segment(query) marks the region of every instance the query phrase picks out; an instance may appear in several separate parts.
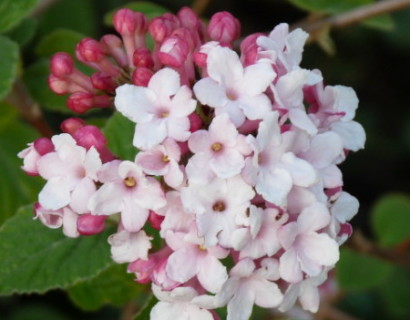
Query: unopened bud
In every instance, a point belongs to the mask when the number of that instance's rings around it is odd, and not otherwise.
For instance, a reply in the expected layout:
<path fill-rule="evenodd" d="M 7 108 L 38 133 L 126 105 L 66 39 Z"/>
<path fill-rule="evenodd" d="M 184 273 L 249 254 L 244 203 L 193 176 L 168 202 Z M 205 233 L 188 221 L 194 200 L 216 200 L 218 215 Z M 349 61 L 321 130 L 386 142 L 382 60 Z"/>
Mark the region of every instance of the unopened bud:
<path fill-rule="evenodd" d="M 105 226 L 105 221 L 107 218 L 107 216 L 101 215 L 83 214 L 78 217 L 77 224 L 77 228 L 78 232 L 82 235 L 94 235 L 100 233 L 104 230 Z"/>
<path fill-rule="evenodd" d="M 77 45 L 76 50 L 76 55 L 78 59 L 82 62 L 86 63 L 91 62 L 99 62 L 103 59 L 105 58 L 105 54 L 103 46 L 97 41 L 91 38 L 84 38 L 84 39 L 80 41 Z"/>
<path fill-rule="evenodd" d="M 162 16 L 154 18 L 151 22 L 149 26 L 149 31 L 155 41 L 160 43 L 164 41 L 165 38 L 171 35 L 172 31 L 178 27 L 179 25 L 179 21 L 177 17 L 176 16 L 169 13 L 166 13 L 162 15 Z"/>
<path fill-rule="evenodd" d="M 133 63 L 135 67 L 153 68 L 154 64 L 153 58 L 152 58 L 150 50 L 146 48 L 139 48 L 134 51 L 133 58 Z"/>
<path fill-rule="evenodd" d="M 50 64 L 51 73 L 55 76 L 60 78 L 64 78 L 66 76 L 70 74 L 74 71 L 74 64 L 73 60 L 70 55 L 64 52 L 58 52 L 52 56 Z"/>
<path fill-rule="evenodd" d="M 100 40 L 100 42 L 106 52 L 114 58 L 119 66 L 123 67 L 127 65 L 127 56 L 124 50 L 123 43 L 121 39 L 118 36 L 110 34 L 108 34 L 103 36 Z"/>
<path fill-rule="evenodd" d="M 240 24 L 238 20 L 231 14 L 228 12 L 224 11 L 216 13 L 212 16 L 208 26 L 208 32 L 211 39 L 223 43 L 228 44 L 232 44 L 233 41 L 239 38 L 240 34 Z"/>
<path fill-rule="evenodd" d="M 154 229 L 159 230 L 161 229 L 161 224 L 163 221 L 165 217 L 157 214 L 154 211 L 150 210 L 149 217 L 148 219 Z"/>
<path fill-rule="evenodd" d="M 158 53 L 158 57 L 161 63 L 165 65 L 177 68 L 183 66 L 183 65 L 187 58 L 189 51 L 188 45 L 186 41 L 182 38 L 175 36 L 171 36 L 164 41 Z"/>
<path fill-rule="evenodd" d="M 137 68 L 133 73 L 132 77 L 133 83 L 137 86 L 147 86 L 150 80 L 153 75 L 153 71 L 147 68 L 141 67 L 139 68 Z"/>
<path fill-rule="evenodd" d="M 114 14 L 113 20 L 114 28 L 122 35 L 134 35 L 134 33 L 144 33 L 147 29 L 147 19 L 144 14 L 139 12 L 135 12 L 129 9 L 123 8 L 125 9 L 121 9 Z"/>
<path fill-rule="evenodd" d="M 67 101 L 68 107 L 75 112 L 80 113 L 84 113 L 90 109 L 99 107 L 102 108 L 109 107 L 111 104 L 111 97 L 106 95 L 96 96 L 94 94 L 87 92 L 76 92 L 71 94 Z"/>
<path fill-rule="evenodd" d="M 79 118 L 72 117 L 72 118 L 65 119 L 61 124 L 60 127 L 63 132 L 68 133 L 72 135 L 79 129 L 85 126 L 85 121 Z"/>
<path fill-rule="evenodd" d="M 91 80 L 92 84 L 95 89 L 108 92 L 114 92 L 117 86 L 118 88 L 118 84 L 114 81 L 112 77 L 101 72 L 96 72 L 98 73 L 94 73 L 91 77 Z"/>
<path fill-rule="evenodd" d="M 189 7 L 182 7 L 177 14 L 177 16 L 182 26 L 193 31 L 197 30 L 200 23 L 200 21 L 196 13 Z"/>
<path fill-rule="evenodd" d="M 41 138 L 39 138 L 34 141 L 34 147 L 37 152 L 42 156 L 50 152 L 54 151 L 54 146 L 52 142 L 49 138 L 43 137 Z"/>
<path fill-rule="evenodd" d="M 203 122 L 199 115 L 195 113 L 193 113 L 189 115 L 190 125 L 190 131 L 193 132 L 194 132 L 202 128 Z"/>

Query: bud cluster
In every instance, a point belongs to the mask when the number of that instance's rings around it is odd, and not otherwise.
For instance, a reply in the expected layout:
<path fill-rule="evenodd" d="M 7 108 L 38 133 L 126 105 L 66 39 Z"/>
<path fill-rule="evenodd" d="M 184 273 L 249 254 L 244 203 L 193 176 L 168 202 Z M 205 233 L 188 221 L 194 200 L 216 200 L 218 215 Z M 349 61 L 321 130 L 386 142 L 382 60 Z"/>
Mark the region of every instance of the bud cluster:
<path fill-rule="evenodd" d="M 107 147 L 105 137 L 97 127 L 88 125 L 81 119 L 72 118 L 61 123 L 63 134 L 37 140 L 19 154 L 24 160 L 23 170 L 32 175 L 39 175 L 47 181 L 35 207 L 36 217 L 51 229 L 61 227 L 67 236 L 91 235 L 103 231 L 106 219 L 116 216 L 119 230 L 108 238 L 113 259 L 119 263 L 128 263 L 128 271 L 134 273 L 138 283 L 152 283 L 152 290 L 159 301 L 151 311 L 151 320 L 165 320 L 175 313 L 186 319 L 219 319 L 213 309 L 228 306 L 228 320 L 249 320 L 254 304 L 287 312 L 298 299 L 303 309 L 316 313 L 319 305 L 319 288 L 339 258 L 339 247 L 352 233 L 349 221 L 358 211 L 358 200 L 343 190 L 343 178 L 338 165 L 344 161 L 348 153 L 363 148 L 366 137 L 362 126 L 353 120 L 358 103 L 355 92 L 349 87 L 324 85 L 321 72 L 300 67 L 305 41 L 308 35 L 300 29 L 289 32 L 287 23 L 278 25 L 268 34 L 259 33 L 248 36 L 241 42 L 239 54 L 233 50 L 233 42 L 240 37 L 240 23 L 228 12 L 215 13 L 207 26 L 188 8 L 183 8 L 175 15 L 167 13 L 150 21 L 141 13 L 122 8 L 114 17 L 114 27 L 121 36 L 105 35 L 98 41 L 86 38 L 77 45 L 76 54 L 79 61 L 98 71 L 90 77 L 80 72 L 69 55 L 59 52 L 51 60 L 50 88 L 58 94 L 70 94 L 67 105 L 79 114 L 93 107 L 109 107 L 113 101 L 116 109 L 136 125 L 132 145 L 139 150 L 134 161 L 118 159 Z M 145 42 L 147 33 L 155 40 L 154 48 L 149 50 Z M 153 238 L 161 238 L 163 247 L 153 248 Z"/>

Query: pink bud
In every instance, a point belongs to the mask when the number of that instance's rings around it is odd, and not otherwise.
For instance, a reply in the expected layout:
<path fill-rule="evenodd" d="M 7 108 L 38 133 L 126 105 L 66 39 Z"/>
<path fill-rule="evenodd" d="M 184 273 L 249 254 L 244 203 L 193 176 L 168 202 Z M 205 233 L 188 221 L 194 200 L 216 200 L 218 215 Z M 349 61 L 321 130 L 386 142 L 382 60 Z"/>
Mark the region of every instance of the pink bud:
<path fill-rule="evenodd" d="M 91 80 L 92 84 L 95 89 L 104 91 L 109 92 L 114 92 L 117 86 L 118 88 L 118 84 L 114 81 L 112 77 L 101 72 L 96 72 L 98 73 L 94 73 L 91 77 Z"/>
<path fill-rule="evenodd" d="M 59 52 L 55 54 L 54 54 L 51 59 L 50 64 L 51 73 L 55 76 L 60 78 L 64 78 L 66 76 L 70 74 L 74 71 L 74 63 L 70 55 L 64 52 Z"/>
<path fill-rule="evenodd" d="M 188 144 L 185 140 L 185 142 L 177 142 L 179 147 L 180 147 L 181 155 L 183 155 L 189 152 L 189 149 Z"/>
<path fill-rule="evenodd" d="M 199 115 L 195 113 L 193 113 L 189 115 L 190 125 L 190 131 L 193 132 L 194 132 L 202 128 L 203 122 Z"/>
<path fill-rule="evenodd" d="M 262 35 L 264 34 L 260 33 L 255 33 L 248 36 L 241 42 L 240 49 L 242 53 L 242 57 L 241 57 L 243 61 L 245 66 L 247 66 L 255 63 L 258 57 L 258 46 L 256 42 L 256 39 Z"/>
<path fill-rule="evenodd" d="M 93 145 L 97 149 L 106 145 L 106 139 L 105 137 L 98 127 L 90 125 L 86 125 L 73 132 L 73 134 L 72 135 L 79 145 L 87 149 L 91 148 Z"/>
<path fill-rule="evenodd" d="M 90 62 L 99 62 L 103 59 L 105 58 L 105 54 L 103 46 L 97 41 L 91 38 L 84 38 L 84 39 L 80 41 L 77 45 L 76 50 L 76 55 L 77 57 L 80 61 L 85 63 Z"/>
<path fill-rule="evenodd" d="M 127 65 L 127 56 L 124 50 L 123 43 L 121 39 L 118 36 L 110 34 L 108 34 L 103 36 L 100 40 L 100 42 L 106 52 L 114 58 L 119 66 L 123 67 Z"/>
<path fill-rule="evenodd" d="M 74 117 L 66 119 L 61 123 L 60 127 L 63 132 L 68 133 L 72 135 L 79 129 L 85 126 L 85 121 L 79 118 L 75 118 Z"/>
<path fill-rule="evenodd" d="M 224 11 L 216 13 L 212 16 L 208 26 L 208 32 L 211 39 L 222 43 L 231 44 L 235 40 L 239 38 L 240 34 L 240 24 L 238 20 L 228 12 Z"/>
<path fill-rule="evenodd" d="M 141 67 L 139 68 L 137 68 L 133 73 L 132 77 L 133 83 L 137 86 L 147 86 L 150 80 L 153 75 L 153 71 L 147 68 Z"/>
<path fill-rule="evenodd" d="M 189 7 L 182 7 L 177 14 L 177 16 L 182 26 L 187 28 L 193 31 L 194 32 L 197 30 L 200 23 L 200 21 L 196 13 Z"/>
<path fill-rule="evenodd" d="M 117 11 L 114 15 L 113 20 L 114 28 L 122 35 L 132 35 L 136 33 L 140 34 L 145 32 L 147 28 L 147 19 L 143 13 L 139 12 L 135 12 L 129 9 L 124 8 Z"/>
<path fill-rule="evenodd" d="M 87 92 L 76 92 L 71 94 L 67 101 L 68 107 L 75 112 L 80 113 L 84 113 L 90 109 L 99 107 L 101 108 L 110 107 L 112 99 L 110 96 L 106 95 L 95 96 L 94 94 Z"/>
<path fill-rule="evenodd" d="M 135 67 L 139 67 L 152 68 L 154 67 L 154 62 L 149 49 L 145 48 L 139 48 L 134 51 L 133 58 L 133 63 Z"/>
<path fill-rule="evenodd" d="M 150 23 L 149 27 L 149 31 L 155 41 L 160 43 L 167 37 L 171 34 L 173 30 L 179 26 L 179 21 L 177 17 L 176 16 L 169 13 L 166 13 L 162 15 L 162 16 L 154 18 Z"/>
<path fill-rule="evenodd" d="M 63 95 L 69 93 L 70 84 L 69 81 L 67 81 L 56 76 L 52 74 L 50 74 L 48 78 L 48 85 L 53 92 L 59 95 Z"/>
<path fill-rule="evenodd" d="M 159 230 L 161 229 L 161 224 L 163 221 L 165 217 L 157 214 L 153 211 L 151 209 L 149 213 L 149 217 L 148 219 L 154 229 Z"/>
<path fill-rule="evenodd" d="M 54 151 L 54 146 L 52 142 L 49 138 L 43 137 L 41 138 L 39 138 L 34 141 L 34 147 L 37 152 L 42 156 L 50 152 Z"/>
<path fill-rule="evenodd" d="M 101 215 L 83 214 L 78 217 L 77 224 L 77 228 L 78 232 L 82 235 L 94 235 L 100 233 L 104 230 L 105 225 L 105 221 L 107 218 L 107 216 Z"/>
<path fill-rule="evenodd" d="M 158 53 L 158 57 L 161 63 L 165 65 L 177 68 L 183 66 L 186 60 L 189 53 L 189 48 L 187 42 L 183 38 L 176 36 L 170 36 L 163 42 Z"/>

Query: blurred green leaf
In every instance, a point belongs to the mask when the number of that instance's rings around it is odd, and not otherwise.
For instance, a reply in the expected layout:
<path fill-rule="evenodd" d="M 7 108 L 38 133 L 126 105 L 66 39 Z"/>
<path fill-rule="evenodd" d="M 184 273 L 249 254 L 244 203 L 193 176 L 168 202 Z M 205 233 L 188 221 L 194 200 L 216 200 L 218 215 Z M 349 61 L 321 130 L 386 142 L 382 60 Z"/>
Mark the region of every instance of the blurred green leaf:
<path fill-rule="evenodd" d="M 64 113 L 72 114 L 73 112 L 67 107 L 66 102 L 67 96 L 63 96 L 55 94 L 48 86 L 48 77 L 50 73 L 49 68 L 49 63 L 48 59 L 41 59 L 26 69 L 23 78 L 25 82 L 30 93 L 37 102 L 43 107 L 49 110 Z"/>
<path fill-rule="evenodd" d="M 394 266 L 384 261 L 367 255 L 363 255 L 347 249 L 342 249 L 340 260 L 337 265 L 337 278 L 341 288 L 349 290 L 366 290 L 372 287 L 379 285 L 384 282 L 394 269 Z"/>
<path fill-rule="evenodd" d="M 1 148 L 0 155 L 0 166 L 2 169 L 0 176 L 0 224 L 2 224 L 6 219 L 15 214 L 16 210 L 21 206 L 26 204 L 31 203 L 35 200 L 43 182 L 39 177 L 33 177 L 29 176 L 23 172 L 20 167 L 23 163 L 22 159 L 17 158 L 17 154 L 26 147 L 27 143 L 31 142 L 38 137 L 38 133 L 31 128 L 20 122 L 18 116 L 17 111 L 13 108 L 3 103 L 0 103 L 0 144 Z"/>
<path fill-rule="evenodd" d="M 17 309 L 15 313 L 8 319 L 10 320 L 43 320 L 47 319 L 52 320 L 70 320 L 70 318 L 65 315 L 60 311 L 47 304 L 31 304 L 23 306 L 25 307 Z"/>
<path fill-rule="evenodd" d="M 136 1 L 134 2 L 130 2 L 107 13 L 104 17 L 104 23 L 108 26 L 112 26 L 113 24 L 112 20 L 114 15 L 116 11 L 122 8 L 127 8 L 136 11 L 144 13 L 149 19 L 152 19 L 165 13 L 171 11 L 160 5 L 151 2 L 141 1 Z"/>
<path fill-rule="evenodd" d="M 68 294 L 77 306 L 84 310 L 96 310 L 107 304 L 111 304 L 120 307 L 133 300 L 137 300 L 138 297 L 143 297 L 143 293 L 147 289 L 143 286 L 133 281 L 135 277 L 133 274 L 127 273 L 126 266 L 124 265 L 115 264 L 94 278 L 80 283 L 68 289 Z"/>
<path fill-rule="evenodd" d="M 383 197 L 377 202 L 373 209 L 371 217 L 372 226 L 380 244 L 387 247 L 396 245 L 410 238 L 410 196 L 402 194 L 391 194 Z"/>
<path fill-rule="evenodd" d="M 4 32 L 9 30 L 20 23 L 37 5 L 41 0 L 2 0 L 0 3 L 0 32 Z"/>
<path fill-rule="evenodd" d="M 132 144 L 135 128 L 135 124 L 118 112 L 116 112 L 107 122 L 106 126 L 102 129 L 107 138 L 108 142 L 108 146 L 111 151 L 120 158 L 124 160 L 129 160 L 133 161 L 138 151 Z"/>
<path fill-rule="evenodd" d="M 8 32 L 7 31 L 7 36 L 11 39 L 16 42 L 21 46 L 22 46 L 28 43 L 33 37 L 36 31 L 38 23 L 38 21 L 34 19 L 29 17 L 29 18 L 24 19 L 20 24 Z"/>
<path fill-rule="evenodd" d="M 100 234 L 94 236 L 72 239 L 65 236 L 60 229 L 56 230 L 48 229 L 38 221 L 33 221 L 33 210 L 31 205 L 22 208 L 11 218 L 0 227 L 0 294 L 5 295 L 16 293 L 41 293 L 53 288 L 66 288 L 84 280 L 94 277 L 112 264 L 107 238 L 114 230 L 107 230 Z"/>
<path fill-rule="evenodd" d="M 410 306 L 409 302 L 410 292 L 410 271 L 402 268 L 396 268 L 391 274 L 383 286 L 380 287 L 380 291 L 389 313 L 390 319 L 401 320 L 406 320 L 410 318 Z"/>
<path fill-rule="evenodd" d="M 136 315 L 134 319 L 135 320 L 149 320 L 150 318 L 150 314 L 151 310 L 158 301 L 155 297 L 155 296 L 151 294 L 144 305 L 141 309 Z"/>
<path fill-rule="evenodd" d="M 19 48 L 17 44 L 6 37 L 0 35 L 0 50 L 1 54 L 0 65 L 0 100 L 6 96 L 11 89 L 13 83 L 17 75 L 18 66 L 19 58 Z"/>
<path fill-rule="evenodd" d="M 288 0 L 296 6 L 302 9 L 315 13 L 328 14 L 333 15 L 342 13 L 356 8 L 361 6 L 370 4 L 376 1 L 372 0 L 345 0 L 341 1 L 337 0 Z M 384 30 L 392 30 L 394 27 L 394 22 L 390 15 L 385 14 L 379 16 L 364 20 L 362 23 L 367 26 Z"/>
<path fill-rule="evenodd" d="M 50 57 L 55 53 L 60 51 L 69 53 L 74 57 L 75 53 L 76 44 L 86 37 L 82 34 L 68 29 L 58 29 L 48 34 L 40 40 L 38 44 L 35 49 L 35 53 L 40 56 L 46 57 Z"/>

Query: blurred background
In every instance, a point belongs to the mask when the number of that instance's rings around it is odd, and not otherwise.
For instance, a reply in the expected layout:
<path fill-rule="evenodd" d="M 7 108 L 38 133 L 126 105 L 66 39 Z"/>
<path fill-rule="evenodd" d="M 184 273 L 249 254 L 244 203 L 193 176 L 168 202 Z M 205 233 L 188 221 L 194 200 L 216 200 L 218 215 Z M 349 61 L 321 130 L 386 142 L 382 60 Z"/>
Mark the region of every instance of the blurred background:
<path fill-rule="evenodd" d="M 317 319 L 378 319 L 403 320 L 410 319 L 410 199 L 410 9 L 403 9 L 373 23 L 361 24 L 333 30 L 322 41 L 322 46 L 315 41 L 305 47 L 302 67 L 321 70 L 327 83 L 331 85 L 339 84 L 354 87 L 361 102 L 355 119 L 366 129 L 367 139 L 365 149 L 350 155 L 342 166 L 346 191 L 358 198 L 361 204 L 360 212 L 353 220 L 353 228 L 360 231 L 364 238 L 378 246 L 368 254 L 356 244 L 348 244 L 342 254 L 342 259 L 335 272 L 331 298 L 328 302 L 333 311 L 322 310 Z M 59 123 L 68 114 L 62 114 L 65 99 L 53 95 L 47 88 L 48 59 L 56 50 L 74 52 L 74 44 L 86 36 L 97 38 L 114 30 L 103 21 L 107 13 L 128 3 L 121 0 L 55 0 L 33 16 L 28 15 L 21 23 L 3 34 L 20 44 L 19 73 L 33 98 L 39 103 L 49 124 L 57 133 Z M 41 183 L 38 179 L 26 178 L 18 169 L 20 161 L 11 157 L 41 135 L 15 111 L 10 100 L 0 103 L 0 165 L 2 169 L 0 180 L 0 223 L 12 216 L 18 207 L 35 201 Z M 105 304 L 96 303 L 81 310 L 73 295 L 59 290 L 53 290 L 43 294 L 27 294 L 0 296 L 0 320 L 12 320 L 127 319 L 127 311 L 119 302 L 109 301 Z M 280 22 L 297 23 L 309 16 L 317 17 L 328 13 L 335 14 L 349 7 L 373 1 L 317 1 L 328 5 L 329 10 L 307 10 L 305 5 L 316 1 L 255 0 L 217 0 L 209 2 L 203 10 L 202 18 L 207 19 L 217 11 L 228 10 L 242 22 L 242 36 L 255 32 L 269 31 Z M 191 6 L 194 1 L 178 0 L 150 1 L 176 13 L 182 6 Z M 131 290 L 130 296 L 138 296 L 138 303 L 144 303 L 146 289 Z M 256 310 L 253 319 L 273 319 L 270 313 Z M 383 227 L 392 225 L 387 237 Z M 103 123 L 103 119 L 92 119 L 96 123 Z M 303 313 L 299 319 L 309 319 Z M 335 312 L 341 310 L 340 318 Z M 0 51 L 0 58 L 6 53 Z"/>

